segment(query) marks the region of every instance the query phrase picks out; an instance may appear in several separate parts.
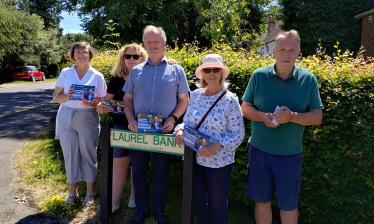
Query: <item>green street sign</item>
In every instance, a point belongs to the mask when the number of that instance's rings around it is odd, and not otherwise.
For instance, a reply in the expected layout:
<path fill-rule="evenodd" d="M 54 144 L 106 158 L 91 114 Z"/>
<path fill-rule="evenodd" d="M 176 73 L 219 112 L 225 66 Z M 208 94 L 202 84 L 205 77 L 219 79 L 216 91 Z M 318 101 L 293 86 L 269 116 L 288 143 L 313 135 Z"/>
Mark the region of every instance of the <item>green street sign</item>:
<path fill-rule="evenodd" d="M 184 154 L 184 147 L 178 144 L 175 139 L 175 135 L 167 134 L 149 133 L 139 132 L 135 132 L 124 130 L 112 128 L 110 130 L 110 147 L 115 147 L 146 151 L 154 152 L 171 154 L 183 156 Z"/>

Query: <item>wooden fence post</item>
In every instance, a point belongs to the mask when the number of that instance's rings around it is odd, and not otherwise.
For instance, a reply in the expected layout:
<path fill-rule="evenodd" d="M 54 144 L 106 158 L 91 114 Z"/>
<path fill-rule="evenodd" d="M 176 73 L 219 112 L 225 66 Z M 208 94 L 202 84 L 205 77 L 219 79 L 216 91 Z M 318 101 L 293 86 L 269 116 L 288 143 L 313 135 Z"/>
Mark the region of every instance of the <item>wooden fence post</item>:
<path fill-rule="evenodd" d="M 112 212 L 112 184 L 113 162 L 113 149 L 110 145 L 110 130 L 113 126 L 113 124 L 108 122 L 104 122 L 102 126 L 102 139 L 101 162 L 101 173 L 100 196 L 100 221 L 102 224 L 106 224 L 111 216 Z"/>
<path fill-rule="evenodd" d="M 182 224 L 193 224 L 194 222 L 194 209 L 195 205 L 194 201 L 195 183 L 195 165 L 196 155 L 195 151 L 185 146 L 184 151 L 184 160 L 183 183 L 183 189 L 182 220 Z"/>

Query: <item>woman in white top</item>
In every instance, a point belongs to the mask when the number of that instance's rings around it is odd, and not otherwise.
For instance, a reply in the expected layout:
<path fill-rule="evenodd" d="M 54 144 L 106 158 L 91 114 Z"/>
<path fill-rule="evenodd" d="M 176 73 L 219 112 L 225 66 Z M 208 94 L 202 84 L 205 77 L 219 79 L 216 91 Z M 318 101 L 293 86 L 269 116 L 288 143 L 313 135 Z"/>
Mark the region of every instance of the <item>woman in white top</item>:
<path fill-rule="evenodd" d="M 93 50 L 87 42 L 76 42 L 68 53 L 70 59 L 77 63 L 73 67 L 63 69 L 58 78 L 53 95 L 54 101 L 61 104 L 56 120 L 56 139 L 60 139 L 60 144 L 62 148 L 65 161 L 65 167 L 70 190 L 69 196 L 65 203 L 71 205 L 77 197 L 77 188 L 78 182 L 83 181 L 87 182 L 87 193 L 82 205 L 86 206 L 90 204 L 94 201 L 94 185 L 97 168 L 97 148 L 100 129 L 99 117 L 94 107 L 101 101 L 101 97 L 105 96 L 107 87 L 104 77 L 101 73 L 92 68 L 89 63 L 94 56 Z M 73 84 L 95 86 L 94 95 L 94 99 L 89 101 L 82 97 L 81 100 L 69 100 L 74 92 Z"/>
<path fill-rule="evenodd" d="M 201 79 L 200 88 L 192 92 L 188 107 L 182 123 L 175 128 L 177 143 L 183 145 L 182 136 L 185 125 L 195 128 L 212 105 L 226 90 L 227 92 L 212 109 L 198 130 L 211 138 L 208 145 L 204 146 L 196 156 L 196 170 L 195 213 L 199 224 L 228 223 L 228 211 L 227 198 L 232 168 L 234 161 L 235 149 L 242 143 L 245 133 L 243 119 L 237 96 L 226 89 L 228 83 L 225 83 L 225 78 L 229 75 L 230 71 L 223 63 L 222 57 L 216 54 L 209 54 L 204 57 L 202 66 L 198 67 L 195 73 L 198 78 Z"/>

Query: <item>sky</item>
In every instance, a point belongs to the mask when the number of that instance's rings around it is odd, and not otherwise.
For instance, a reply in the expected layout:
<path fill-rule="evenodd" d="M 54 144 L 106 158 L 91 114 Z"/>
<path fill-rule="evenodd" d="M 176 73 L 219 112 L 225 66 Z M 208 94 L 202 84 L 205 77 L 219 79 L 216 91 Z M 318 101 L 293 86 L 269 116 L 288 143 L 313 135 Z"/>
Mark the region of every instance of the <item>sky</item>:
<path fill-rule="evenodd" d="M 68 14 L 67 12 L 63 11 L 61 14 L 61 15 L 64 19 L 60 21 L 60 27 L 63 28 L 63 34 L 72 33 L 76 34 L 79 33 L 84 33 L 80 25 L 81 21 L 78 17 L 77 12 L 72 13 Z"/>

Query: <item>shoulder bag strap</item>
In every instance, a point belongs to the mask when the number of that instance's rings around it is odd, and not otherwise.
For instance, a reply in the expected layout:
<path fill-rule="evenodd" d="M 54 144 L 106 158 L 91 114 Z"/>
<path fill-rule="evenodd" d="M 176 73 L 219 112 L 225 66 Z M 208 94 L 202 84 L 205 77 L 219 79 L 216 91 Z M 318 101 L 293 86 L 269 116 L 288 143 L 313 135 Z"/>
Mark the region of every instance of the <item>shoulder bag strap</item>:
<path fill-rule="evenodd" d="M 197 131 L 200 127 L 202 123 L 203 123 L 207 116 L 213 108 L 218 102 L 227 92 L 227 90 L 225 90 L 221 95 L 218 99 L 217 97 L 217 99 L 206 113 L 202 119 L 201 120 L 199 124 L 197 125 L 196 129 Z"/>

